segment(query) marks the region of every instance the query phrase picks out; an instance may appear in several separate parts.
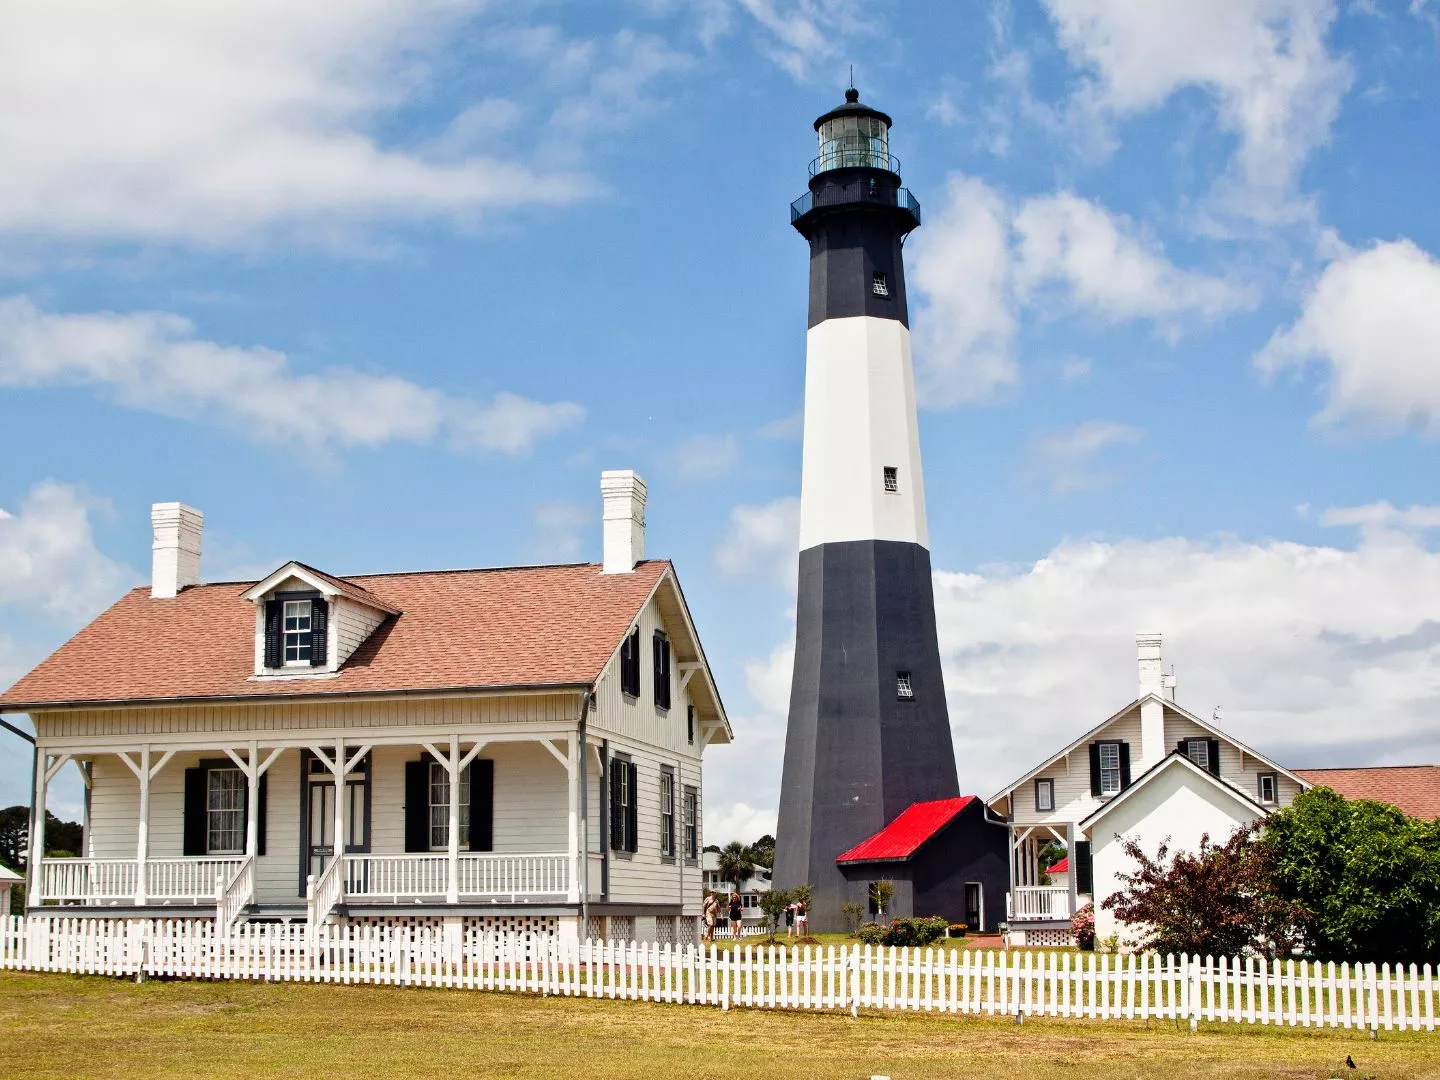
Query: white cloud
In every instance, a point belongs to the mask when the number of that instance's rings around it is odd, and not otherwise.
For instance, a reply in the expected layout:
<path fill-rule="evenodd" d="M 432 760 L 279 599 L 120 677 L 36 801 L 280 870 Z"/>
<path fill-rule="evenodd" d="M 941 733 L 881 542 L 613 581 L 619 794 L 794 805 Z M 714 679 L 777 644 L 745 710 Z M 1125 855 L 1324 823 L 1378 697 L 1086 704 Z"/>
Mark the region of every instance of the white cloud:
<path fill-rule="evenodd" d="M 1142 440 L 1145 433 L 1142 429 L 1109 421 L 1089 421 L 1072 428 L 1041 436 L 1030 443 L 1029 454 L 1034 469 L 1044 475 L 1055 492 L 1071 492 L 1101 486 L 1116 479 L 1113 475 L 1094 469 L 1095 458 L 1107 448 L 1122 445 L 1132 445 Z"/>
<path fill-rule="evenodd" d="M 1070 192 L 1028 200 L 1015 215 L 1014 227 L 1018 237 L 1015 273 L 1017 289 L 1028 298 L 1048 283 L 1062 283 L 1072 304 L 1113 322 L 1141 318 L 1167 321 L 1188 314 L 1213 319 L 1254 302 L 1248 290 L 1230 281 L 1177 268 L 1165 258 L 1159 245 L 1139 235 L 1132 222 Z"/>
<path fill-rule="evenodd" d="M 935 575 L 939 631 L 962 786 L 989 794 L 1135 697 L 1134 633 L 1157 630 L 1165 634 L 1165 662 L 1177 666 L 1179 703 L 1202 716 L 1223 705 L 1225 729 L 1290 766 L 1436 760 L 1440 755 L 1440 620 L 1440 555 L 1411 536 L 1389 534 L 1382 538 L 1363 535 L 1355 550 L 1272 541 L 1170 539 L 1066 542 L 1031 566 Z"/>
<path fill-rule="evenodd" d="M 912 247 L 910 282 L 919 301 L 914 317 L 916 378 L 921 402 L 937 407 L 990 400 L 1021 378 L 1014 353 L 1019 313 L 1025 309 L 1048 313 L 1061 305 L 1107 322 L 1150 321 L 1169 339 L 1176 340 L 1187 323 L 1212 321 L 1256 302 L 1252 291 L 1237 282 L 1179 268 L 1169 261 L 1158 244 L 1141 233 L 1130 220 L 1068 191 L 1012 203 L 978 178 L 951 175 L 939 211 L 932 211 Z"/>
<path fill-rule="evenodd" d="M 1404 238 L 1360 251 L 1344 251 L 1327 266 L 1304 301 L 1302 312 L 1293 325 L 1277 333 L 1256 357 L 1256 365 L 1266 375 L 1291 366 L 1301 369 L 1314 362 L 1328 367 L 1327 403 L 1315 419 L 1325 425 L 1350 420 L 1378 428 L 1408 427 L 1432 436 L 1440 433 L 1440 261 Z"/>
<path fill-rule="evenodd" d="M 738 4 L 767 34 L 761 41 L 762 52 L 797 81 L 809 81 L 817 65 L 836 64 L 849 36 L 865 32 L 864 5 L 857 0 L 738 0 Z"/>
<path fill-rule="evenodd" d="M 591 509 L 574 503 L 556 501 L 539 504 L 532 513 L 536 536 L 530 548 L 533 556 L 546 561 L 578 561 L 583 559 L 586 547 L 586 533 L 594 524 L 595 515 Z M 594 536 L 598 544 L 599 531 L 597 527 Z"/>
<path fill-rule="evenodd" d="M 443 434 L 456 444 L 512 453 L 525 452 L 539 439 L 580 422 L 584 409 L 570 402 L 542 403 L 503 391 L 485 405 L 458 399 L 397 377 L 334 367 L 313 374 L 294 371 L 284 353 L 262 347 L 227 346 L 197 338 L 192 323 L 179 316 L 160 312 L 69 314 L 42 313 L 26 296 L 0 299 L 0 387 L 94 386 L 126 406 L 191 420 L 218 420 L 256 440 L 307 444 L 326 449 L 378 446 L 392 441 L 425 442 Z"/>
<path fill-rule="evenodd" d="M 743 504 L 732 508 L 729 529 L 714 553 L 715 563 L 723 573 L 740 576 L 759 574 L 787 581 L 793 586 L 798 572 L 799 504 L 798 497 L 783 497 L 764 504 L 755 505 Z"/>
<path fill-rule="evenodd" d="M 0 76 L 0 231 L 28 235 L 249 246 L 269 230 L 327 240 L 367 222 L 463 217 L 517 205 L 565 203 L 585 196 L 593 186 L 582 175 L 534 168 L 491 142 L 457 155 L 455 145 L 389 145 L 374 134 L 389 115 L 424 98 L 437 54 L 464 37 L 464 24 L 490 6 L 485 0 L 348 0 L 344 3 L 294 3 L 287 0 L 254 0 L 244 5 L 135 0 L 119 5 L 51 0 L 7 9 Z"/>
<path fill-rule="evenodd" d="M 712 479 L 729 473 L 739 461 L 739 444 L 735 434 L 711 434 L 701 433 L 686 437 L 675 450 L 674 461 L 675 470 L 682 479 L 693 481 Z"/>
<path fill-rule="evenodd" d="M 1311 152 L 1326 140 L 1352 76 L 1348 62 L 1330 55 L 1325 39 L 1336 12 L 1334 0 L 1209 0 L 1205 3 L 1159 4 L 1149 0 L 1045 0 L 1060 42 L 1075 63 L 1090 73 L 1076 100 L 1082 108 L 1121 117 L 1153 110 L 1183 88 L 1199 87 L 1215 100 L 1219 126 L 1239 139 L 1224 197 L 1230 208 L 1261 219 L 1295 212 L 1289 203 L 1295 178 Z"/>
<path fill-rule="evenodd" d="M 1017 321 L 1009 281 L 1011 258 L 1007 208 L 999 194 L 979 179 L 955 175 L 949 178 L 939 211 L 930 210 L 925 227 L 916 235 L 909 260 L 909 285 L 926 300 L 915 316 L 915 359 L 917 390 L 922 401 L 937 406 L 986 401 L 1019 379 L 1018 369 L 1012 354 Z"/>
<path fill-rule="evenodd" d="M 123 589 L 139 580 L 138 573 L 98 551 L 89 515 L 104 505 L 73 486 L 45 480 L 34 485 L 23 498 L 16 513 L 0 510 L 0 604 L 44 612 L 52 618 L 69 623 L 85 620 L 116 599 Z M 0 652 L 0 663 L 19 656 L 13 647 Z M 24 672 L 5 664 L 15 677 Z M 0 685 L 10 685 L 0 677 Z"/>
<path fill-rule="evenodd" d="M 1413 505 L 1403 510 L 1395 507 L 1386 500 L 1355 507 L 1325 509 L 1320 516 L 1320 523 L 1326 527 L 1354 526 L 1371 535 L 1393 532 L 1409 533 L 1440 528 L 1440 506 Z"/>
<path fill-rule="evenodd" d="M 724 844 L 736 839 L 746 842 L 775 831 L 794 656 L 793 641 L 775 647 L 767 656 L 746 662 L 744 670 L 747 689 L 757 711 L 743 716 L 731 716 L 736 740 L 728 746 L 712 746 L 706 754 L 706 843 Z"/>

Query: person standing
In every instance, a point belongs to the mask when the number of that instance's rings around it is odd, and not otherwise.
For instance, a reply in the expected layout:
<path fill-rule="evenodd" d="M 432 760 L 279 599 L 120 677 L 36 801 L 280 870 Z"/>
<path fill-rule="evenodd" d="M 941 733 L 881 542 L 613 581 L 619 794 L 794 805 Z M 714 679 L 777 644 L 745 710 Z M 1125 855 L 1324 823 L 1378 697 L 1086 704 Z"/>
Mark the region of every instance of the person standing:
<path fill-rule="evenodd" d="M 784 915 L 787 939 L 794 936 L 795 932 L 796 914 L 796 904 L 792 902 L 785 907 Z"/>
<path fill-rule="evenodd" d="M 808 910 L 803 900 L 797 900 L 794 905 L 794 916 L 795 920 L 797 937 L 802 938 L 808 936 Z"/>
<path fill-rule="evenodd" d="M 706 894 L 702 909 L 702 914 L 704 922 L 704 929 L 703 940 L 707 942 L 713 942 L 715 927 L 718 918 L 720 902 L 716 894 L 712 890 Z"/>
<path fill-rule="evenodd" d="M 741 939 L 742 933 L 743 908 L 739 891 L 733 891 L 730 895 L 728 912 L 732 938 L 737 942 Z"/>

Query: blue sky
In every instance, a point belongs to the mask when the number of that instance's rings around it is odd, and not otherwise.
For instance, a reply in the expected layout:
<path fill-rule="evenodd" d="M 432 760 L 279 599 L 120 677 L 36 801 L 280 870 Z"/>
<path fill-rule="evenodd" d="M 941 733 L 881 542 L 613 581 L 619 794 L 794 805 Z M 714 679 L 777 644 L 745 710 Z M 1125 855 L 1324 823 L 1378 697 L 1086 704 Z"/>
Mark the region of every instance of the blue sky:
<path fill-rule="evenodd" d="M 1017 0 L 979 4 L 774 0 L 486 3 L 480 0 L 183 6 L 136 0 L 123 11 L 72 0 L 7 13 L 0 96 L 0 684 L 11 682 L 148 571 L 150 503 L 179 498 L 206 511 L 205 577 L 245 578 L 297 557 L 338 573 L 598 558 L 600 469 L 636 467 L 650 483 L 649 551 L 676 560 L 739 741 L 707 758 L 707 839 L 747 838 L 773 826 L 789 671 L 808 253 L 788 224 L 787 204 L 804 190 L 814 117 L 839 101 L 852 63 L 863 97 L 896 117 L 892 143 L 927 222 L 907 246 L 937 602 L 962 786 L 987 794 L 1134 697 L 1134 633 L 1163 632 L 1182 702 L 1291 766 L 1440 760 L 1440 499 L 1434 485 L 1440 417 L 1440 216 L 1435 207 L 1440 8 L 1433 0 L 1223 0 L 1182 8 L 1139 0 Z M 0 754 L 0 805 L 26 800 L 28 755 L 15 739 Z"/>

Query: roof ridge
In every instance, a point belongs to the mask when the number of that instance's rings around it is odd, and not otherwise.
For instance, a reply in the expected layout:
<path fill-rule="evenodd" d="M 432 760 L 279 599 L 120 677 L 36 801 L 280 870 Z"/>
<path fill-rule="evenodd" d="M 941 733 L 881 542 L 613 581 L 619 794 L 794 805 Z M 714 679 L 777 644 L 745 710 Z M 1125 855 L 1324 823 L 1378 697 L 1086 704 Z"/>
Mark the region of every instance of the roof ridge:
<path fill-rule="evenodd" d="M 1429 769 L 1440 768 L 1440 763 L 1414 763 L 1410 764 L 1384 765 L 1327 766 L 1295 768 L 1295 772 L 1302 774 L 1317 772 L 1342 772 L 1417 769 Z"/>
<path fill-rule="evenodd" d="M 393 571 L 378 571 L 359 574 L 338 574 L 321 570 L 298 559 L 289 561 L 326 577 L 353 583 L 355 579 L 450 574 L 497 573 L 502 572 L 597 567 L 604 566 L 599 562 L 552 563 L 546 564 L 519 564 L 507 566 L 456 567 Z M 194 589 L 222 586 L 253 585 L 265 579 L 261 577 L 218 581 L 204 581 L 185 587 L 182 592 Z M 646 559 L 636 563 L 637 568 L 642 566 L 672 564 L 671 559 Z M 148 584 L 141 583 L 128 588 L 126 593 L 151 588 Z"/>

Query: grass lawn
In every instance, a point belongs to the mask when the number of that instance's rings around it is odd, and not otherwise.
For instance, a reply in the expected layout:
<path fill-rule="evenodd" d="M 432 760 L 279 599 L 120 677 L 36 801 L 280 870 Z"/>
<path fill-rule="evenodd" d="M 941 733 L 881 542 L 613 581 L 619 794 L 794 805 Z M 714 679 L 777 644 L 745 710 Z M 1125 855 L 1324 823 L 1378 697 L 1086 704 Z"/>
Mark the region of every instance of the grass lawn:
<path fill-rule="evenodd" d="M 832 1078 L 1041 1077 L 1331 1077 L 1440 1077 L 1440 1036 L 1392 1034 L 1372 1043 L 1364 1033 L 1203 1028 L 1197 1036 L 1162 1023 L 1032 1021 L 1025 1023 L 916 1015 L 838 1015 L 716 1009 L 634 1002 L 605 1002 L 410 988 L 223 982 L 145 982 L 47 974 L 0 973 L 0 1076 L 9 1078 L 72 1077 L 398 1077 L 555 1077 L 731 1080 Z M 1343 1063 L 1349 1054 L 1360 1068 L 1351 1072 Z"/>

